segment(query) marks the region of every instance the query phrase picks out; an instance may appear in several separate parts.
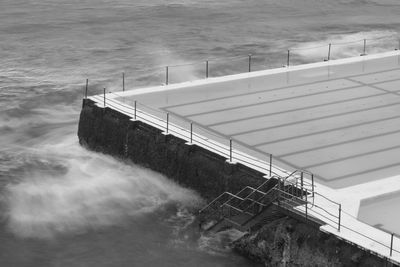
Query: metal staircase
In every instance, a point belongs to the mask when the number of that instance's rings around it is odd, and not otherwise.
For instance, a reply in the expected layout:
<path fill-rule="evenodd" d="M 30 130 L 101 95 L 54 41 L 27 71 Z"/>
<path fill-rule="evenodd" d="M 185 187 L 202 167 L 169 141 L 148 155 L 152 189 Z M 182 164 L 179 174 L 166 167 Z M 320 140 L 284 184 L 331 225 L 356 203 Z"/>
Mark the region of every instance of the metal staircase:
<path fill-rule="evenodd" d="M 308 198 L 313 195 L 313 191 L 309 191 L 301 176 L 301 181 L 299 184 L 297 178 L 293 179 L 294 173 L 284 178 L 274 176 L 270 178 L 256 188 L 247 186 L 235 194 L 228 192 L 224 192 L 199 211 L 200 224 L 204 230 L 216 232 L 229 228 L 235 228 L 241 231 L 247 231 L 261 226 L 284 216 L 288 213 L 308 219 L 307 206 L 312 204 Z M 298 211 L 294 207 L 305 205 L 306 215 Z"/>

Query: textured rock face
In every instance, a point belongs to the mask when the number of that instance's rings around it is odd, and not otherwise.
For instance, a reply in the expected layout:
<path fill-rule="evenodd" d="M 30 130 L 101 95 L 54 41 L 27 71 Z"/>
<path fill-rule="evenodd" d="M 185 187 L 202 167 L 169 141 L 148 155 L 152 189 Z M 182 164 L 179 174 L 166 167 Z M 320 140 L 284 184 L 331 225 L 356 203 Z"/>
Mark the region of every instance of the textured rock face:
<path fill-rule="evenodd" d="M 375 267 L 392 266 L 388 262 L 374 255 L 370 254 L 342 241 L 331 235 L 322 232 L 312 226 L 288 217 L 284 217 L 266 225 L 254 232 L 246 235 L 237 241 L 233 243 L 233 248 L 239 253 L 258 262 L 262 262 L 267 266 L 319 266 L 323 267 L 328 266 L 360 266 Z"/>
<path fill-rule="evenodd" d="M 256 187 L 265 181 L 263 174 L 240 164 L 228 164 L 225 158 L 195 145 L 189 145 L 183 140 L 173 136 L 164 134 L 159 130 L 139 121 L 131 121 L 129 117 L 110 109 L 99 108 L 90 100 L 85 100 L 80 118 L 78 133 L 80 143 L 90 149 L 126 159 L 164 174 L 182 185 L 196 190 L 205 198 L 209 200 L 226 191 L 237 192 L 247 185 Z"/>

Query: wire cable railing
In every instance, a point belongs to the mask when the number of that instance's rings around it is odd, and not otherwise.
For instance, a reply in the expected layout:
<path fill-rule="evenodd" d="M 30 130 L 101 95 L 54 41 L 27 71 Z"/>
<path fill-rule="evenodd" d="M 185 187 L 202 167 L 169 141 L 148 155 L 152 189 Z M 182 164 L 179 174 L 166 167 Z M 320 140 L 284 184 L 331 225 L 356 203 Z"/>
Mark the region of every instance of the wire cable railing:
<path fill-rule="evenodd" d="M 192 60 L 185 62 L 179 62 L 164 66 L 142 68 L 137 70 L 130 71 L 132 77 L 142 77 L 140 80 L 132 80 L 127 84 L 125 80 L 128 79 L 128 73 L 122 71 L 123 81 L 121 84 L 124 91 L 127 87 L 131 88 L 146 85 L 142 80 L 145 79 L 137 73 L 144 73 L 148 76 L 154 79 L 159 79 L 158 85 L 162 84 L 167 85 L 182 82 L 241 73 L 272 68 L 293 66 L 300 64 L 309 63 L 315 59 L 319 60 L 328 61 L 332 59 L 358 55 L 364 56 L 368 53 L 373 53 L 373 49 L 388 50 L 400 50 L 400 37 L 397 35 L 388 35 L 374 38 L 369 38 L 339 41 L 303 47 L 301 45 L 290 47 L 281 55 L 272 62 L 270 59 L 271 55 L 250 53 L 246 55 L 237 55 L 229 57 L 211 57 L 202 61 Z M 309 52 L 313 54 L 312 59 L 308 58 L 304 60 L 299 52 Z M 340 51 L 346 46 L 349 46 L 350 50 L 347 54 Z M 275 64 L 280 60 L 281 64 Z M 92 50 L 97 48 L 88 48 Z"/>
<path fill-rule="evenodd" d="M 188 142 L 191 143 L 197 144 L 215 152 L 227 158 L 229 162 L 233 163 L 237 162 L 262 172 L 269 176 L 276 175 L 283 176 L 287 176 L 287 171 L 283 171 L 282 168 L 278 167 L 274 164 L 272 155 L 270 155 L 269 160 L 263 161 L 235 149 L 234 148 L 234 140 L 230 139 L 228 141 L 225 137 L 214 134 L 211 136 L 218 136 L 219 140 L 225 140 L 225 143 L 215 141 L 211 138 L 199 134 L 193 131 L 193 123 L 188 124 L 192 127 L 186 128 L 182 126 L 171 123 L 171 116 L 167 111 L 167 113 L 140 103 L 137 101 L 119 101 L 113 98 L 108 98 L 106 93 L 102 96 L 98 95 L 93 97 L 104 106 L 104 99 L 106 104 L 112 108 L 126 113 L 134 118 L 143 120 L 164 131 L 164 132 L 174 134 Z M 200 129 L 200 126 L 196 126 L 196 129 Z M 112 93 L 116 96 L 119 94 Z"/>
<path fill-rule="evenodd" d="M 174 123 L 171 123 L 172 116 L 165 112 L 150 107 L 136 101 L 128 101 L 130 102 L 123 101 L 123 105 L 132 112 L 135 113 L 135 105 L 136 107 L 136 114 L 143 113 L 143 109 L 146 109 L 149 116 L 156 121 L 163 121 L 156 124 L 166 130 L 167 124 L 171 124 L 172 127 L 168 127 L 169 131 L 177 134 L 181 137 L 183 137 L 188 141 L 193 141 L 194 139 L 201 144 L 209 148 L 211 143 L 213 148 L 217 148 L 221 152 L 223 156 L 228 157 L 233 162 L 239 162 L 244 164 L 253 168 L 259 168 L 267 172 L 265 174 L 276 175 L 281 175 L 289 173 L 276 165 L 272 167 L 272 155 L 269 153 L 269 162 L 263 161 L 257 158 L 244 153 L 236 149 L 234 150 L 230 145 L 226 144 L 225 145 L 212 139 L 208 138 L 204 135 L 201 135 L 193 131 L 193 123 L 190 123 L 190 139 L 188 140 L 189 129 L 185 128 L 182 124 L 178 125 Z M 210 135 L 226 141 L 226 143 L 234 143 L 227 140 L 224 136 L 213 133 L 211 131 L 205 130 Z M 118 101 L 111 98 L 108 100 L 114 108 Z M 204 128 L 197 126 L 196 130 L 200 129 L 204 131 Z M 152 114 L 149 112 L 154 112 L 160 116 L 157 116 Z M 168 121 L 159 118 L 166 118 L 168 117 Z M 118 96 L 115 92 L 111 94 Z M 175 115 L 173 119 L 177 119 Z"/>

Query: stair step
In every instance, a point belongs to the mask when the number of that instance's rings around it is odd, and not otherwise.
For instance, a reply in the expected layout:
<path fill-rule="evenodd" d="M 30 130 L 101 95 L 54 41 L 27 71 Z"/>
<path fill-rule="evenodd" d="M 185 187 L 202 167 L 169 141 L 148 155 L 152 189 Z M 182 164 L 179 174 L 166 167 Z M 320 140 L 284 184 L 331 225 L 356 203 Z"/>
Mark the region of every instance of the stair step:
<path fill-rule="evenodd" d="M 225 219 L 223 219 L 214 224 L 209 228 L 205 231 L 216 233 L 233 227 L 232 223 L 231 223 Z"/>
<path fill-rule="evenodd" d="M 254 217 L 254 214 L 253 216 L 245 213 L 242 214 L 228 218 L 230 220 L 240 225 L 244 224 L 247 221 Z"/>
<path fill-rule="evenodd" d="M 270 206 L 247 222 L 243 227 L 247 229 L 253 228 L 264 225 L 271 222 L 284 216 L 280 210 L 277 209 L 275 205 Z"/>

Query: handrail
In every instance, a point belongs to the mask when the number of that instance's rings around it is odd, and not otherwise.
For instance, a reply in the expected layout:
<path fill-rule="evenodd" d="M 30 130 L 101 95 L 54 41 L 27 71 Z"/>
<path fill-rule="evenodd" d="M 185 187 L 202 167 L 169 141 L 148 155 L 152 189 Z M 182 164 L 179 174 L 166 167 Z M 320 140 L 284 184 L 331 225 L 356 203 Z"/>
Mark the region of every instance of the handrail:
<path fill-rule="evenodd" d="M 272 180 L 272 178 L 271 178 L 264 182 L 256 188 L 255 188 L 248 186 L 247 186 L 235 194 L 238 195 L 244 191 L 246 189 L 251 189 L 252 191 L 251 193 L 246 196 L 243 200 L 248 200 L 252 201 L 252 205 L 251 203 L 245 210 L 244 208 L 244 212 L 247 211 L 250 206 L 254 206 L 254 204 L 258 204 L 264 206 L 265 206 L 264 204 L 259 201 L 262 199 L 272 191 L 277 185 L 274 185 L 274 187 L 270 189 L 266 192 L 259 190 L 261 187 L 271 182 Z M 250 196 L 254 194 L 256 192 L 260 193 L 263 195 L 256 200 L 252 199 L 250 199 Z"/>
<path fill-rule="evenodd" d="M 222 196 L 226 194 L 232 197 L 232 198 L 236 198 L 241 200 L 243 201 L 244 199 L 237 196 L 233 194 L 228 192 L 225 192 L 221 194 L 206 206 L 200 210 L 199 209 L 199 213 L 201 213 L 209 207 L 216 202 L 221 198 L 222 198 Z"/>
<path fill-rule="evenodd" d="M 250 186 L 246 186 L 246 187 L 237 193 L 236 195 L 238 195 L 245 189 L 250 189 L 253 191 L 245 197 L 245 199 L 249 197 L 251 195 L 256 192 L 258 193 L 265 194 L 265 192 L 261 191 L 256 188 L 254 188 Z"/>
<path fill-rule="evenodd" d="M 383 246 L 389 249 L 390 249 L 390 246 L 386 245 L 379 241 L 373 239 L 367 236 L 366 235 L 352 229 L 344 225 L 343 224 L 343 228 L 349 229 L 348 230 L 360 235 L 366 238 Z M 399 253 L 400 253 L 400 251 L 393 248 L 392 249 L 393 251 Z"/>
<path fill-rule="evenodd" d="M 235 197 L 232 197 L 220 205 L 219 206 L 218 208 L 229 207 L 227 208 L 233 209 L 242 213 L 245 213 L 250 215 L 254 215 L 253 213 L 249 213 L 247 208 L 245 209 L 241 209 L 230 204 L 228 203 L 234 198 L 241 200 L 241 202 L 240 204 L 244 202 L 245 200 L 249 200 L 252 201 L 252 204 L 256 203 L 262 206 L 266 206 L 262 203 L 258 202 L 258 201 L 246 198 L 243 199 L 239 197 L 228 192 L 225 192 L 222 194 L 209 204 L 205 207 L 199 211 L 199 214 L 203 212 L 210 207 L 215 203 L 216 203 L 218 199 L 222 197 L 222 195 L 228 194 L 228 195 L 233 196 Z M 213 210 L 215 211 L 210 214 L 213 214 L 219 210 Z"/>
<path fill-rule="evenodd" d="M 235 207 L 236 211 L 237 210 L 243 212 L 241 213 L 245 213 L 249 214 L 247 207 L 246 209 L 242 209 Z M 260 205 L 262 206 L 266 206 L 262 203 L 254 200 L 250 200 L 252 201 L 252 204 L 251 205 L 255 203 Z M 220 206 L 221 208 L 225 206 L 231 207 L 233 207 L 235 206 L 231 206 L 233 205 L 227 203 L 224 203 Z M 254 215 L 253 213 L 252 215 Z"/>
<path fill-rule="evenodd" d="M 299 190 L 303 190 L 303 191 L 307 189 L 306 185 L 307 186 L 311 186 L 313 188 L 311 188 L 311 192 L 310 192 L 311 194 L 315 191 L 313 187 L 312 186 L 312 184 L 308 183 L 304 183 L 303 188 L 296 183 L 293 182 L 289 180 L 285 180 L 284 178 L 281 178 L 283 183 L 284 184 L 293 186 L 299 189 Z"/>
<path fill-rule="evenodd" d="M 312 204 L 312 207 L 318 208 L 319 209 L 323 211 L 329 215 L 337 219 L 339 218 L 339 216 L 335 214 L 334 214 L 318 205 Z M 310 202 L 306 202 L 309 203 L 311 204 Z"/>
<path fill-rule="evenodd" d="M 326 216 L 321 213 L 311 209 L 308 209 L 308 213 L 307 216 L 305 215 L 303 211 L 297 210 L 292 208 L 295 205 L 287 204 L 290 205 L 292 209 L 297 211 L 298 213 L 307 218 L 307 219 L 312 218 L 315 220 L 318 220 L 318 218 L 317 218 L 311 214 L 310 215 L 310 211 L 314 212 L 315 213 L 329 221 L 332 222 L 333 225 L 329 224 L 330 223 L 324 222 L 331 226 L 335 228 L 337 228 L 337 222 Z M 294 202 L 293 198 L 285 197 L 281 197 L 284 198 L 286 201 L 286 203 L 292 201 L 290 202 Z M 286 207 L 285 206 L 281 204 L 283 203 L 278 204 L 282 207 Z"/>
<path fill-rule="evenodd" d="M 307 200 L 307 201 L 294 195 L 288 193 L 288 192 L 278 189 L 277 189 L 280 193 L 281 194 L 290 196 L 290 198 L 286 197 L 283 197 L 287 200 L 294 202 L 295 204 L 299 204 L 293 201 L 295 200 L 292 199 L 297 199 L 297 200 L 305 203 L 305 205 L 312 204 L 313 207 L 318 207 L 329 215 L 337 219 L 339 218 L 338 216 L 334 215 L 322 208 L 314 205 Z M 328 217 L 327 217 L 319 212 L 316 211 L 311 208 L 308 210 L 311 210 L 316 213 L 330 221 L 335 225 L 332 226 L 336 228 L 338 224 L 338 222 L 333 220 Z"/>
<path fill-rule="evenodd" d="M 261 58 L 263 59 L 263 64 L 258 64 L 259 68 L 261 65 L 263 68 L 272 66 L 270 62 L 268 65 L 264 65 L 266 59 L 264 55 L 246 54 L 248 55 L 242 54 L 244 55 L 236 55 L 228 57 L 210 57 L 204 60 L 199 60 L 183 62 L 175 62 L 169 65 L 165 66 L 160 66 L 137 69 L 134 71 L 141 73 L 145 72 L 148 73 L 156 73 L 161 74 L 162 70 L 163 71 L 169 72 L 165 69 L 172 68 L 180 68 L 180 67 L 197 65 L 203 69 L 203 64 L 206 64 L 206 68 L 204 68 L 205 73 L 204 77 L 207 78 L 209 77 L 208 68 L 208 63 L 214 62 L 218 64 L 221 62 L 244 60 L 248 59 L 249 66 L 245 70 L 251 72 L 251 67 L 252 59 Z M 316 48 L 320 48 L 327 47 L 327 55 L 328 61 L 331 57 L 331 50 L 330 48 L 335 46 L 352 45 L 358 43 L 364 54 L 367 40 L 368 42 L 368 46 L 372 42 L 372 46 L 376 46 L 376 41 L 383 40 L 389 40 L 393 42 L 394 49 L 396 50 L 400 49 L 399 35 L 395 34 L 391 34 L 372 38 L 368 38 L 347 40 L 339 40 L 336 42 L 331 42 L 325 41 L 327 43 L 310 46 L 300 46 L 288 47 L 286 51 L 294 51 L 315 50 Z M 108 48 L 102 47 L 93 47 L 85 49 L 89 50 L 108 50 Z M 286 68 L 293 64 L 288 60 L 290 59 L 289 52 L 288 55 Z M 133 46 L 122 46 L 121 49 L 128 49 Z M 169 83 L 167 78 L 166 84 Z M 278 64 L 282 67 L 281 63 Z M 364 49 L 361 48 L 363 45 Z M 281 59 L 284 61 L 284 58 Z"/>
<path fill-rule="evenodd" d="M 224 206 L 226 206 L 240 212 L 244 212 L 244 211 L 238 208 L 226 203 L 222 204 L 224 205 L 221 205 L 221 207 Z"/>
<path fill-rule="evenodd" d="M 323 198 L 336 205 L 340 205 L 341 204 L 337 202 L 332 200 L 329 198 L 317 192 L 314 192 L 315 194 L 322 197 Z"/>
<path fill-rule="evenodd" d="M 198 138 L 195 141 L 207 147 L 217 151 L 225 156 L 229 158 L 229 147 L 203 137 L 193 132 L 192 134 Z M 166 120 L 136 108 L 136 117 L 156 125 L 158 128 L 165 129 Z M 262 164 L 262 162 L 253 157 L 250 156 L 243 153 L 239 153 L 235 149 L 234 154 L 240 155 L 244 158 L 232 157 L 239 162 L 243 162 L 247 164 L 267 171 L 265 167 L 250 161 L 257 161 Z M 173 123 L 169 123 L 172 127 L 169 128 L 169 131 L 174 132 L 178 135 L 189 141 L 190 131 L 174 124 Z M 126 109 L 131 110 L 130 115 L 133 116 L 135 112 L 133 107 L 127 104 L 123 103 L 111 98 L 107 98 L 107 105 L 115 109 L 120 110 L 116 105 L 122 106 Z M 150 121 L 144 117 L 139 115 L 142 114 L 148 116 L 154 119 L 154 121 Z M 173 127 L 182 130 L 186 135 L 181 134 L 173 129 Z M 98 95 L 92 97 L 97 98 L 99 102 L 102 102 L 102 98 Z M 209 143 L 214 146 L 218 147 L 218 151 L 210 146 Z M 264 162 L 265 165 L 268 165 L 267 162 Z M 155 123 L 156 120 L 159 123 Z M 274 165 L 273 168 L 277 168 Z M 250 160 L 245 160 L 248 158 Z M 274 171 L 273 173 L 277 175 Z M 140 105 L 144 105 L 140 103 Z"/>
<path fill-rule="evenodd" d="M 250 161 L 255 161 L 259 163 L 269 165 L 265 163 L 256 158 L 246 154 L 240 151 L 235 150 L 235 152 L 232 158 L 245 163 L 249 165 L 264 169 L 264 168 L 255 163 Z M 198 142 L 210 148 L 211 148 L 206 142 L 210 143 L 220 149 L 219 152 L 225 154 L 223 155 L 229 157 L 229 147 L 222 145 L 218 142 L 212 140 L 206 139 L 202 136 L 197 134 L 198 133 L 193 132 L 192 135 L 198 137 Z M 138 113 L 144 114 L 154 119 L 154 120 L 162 122 L 162 123 L 156 125 L 162 128 L 165 128 L 166 121 L 165 120 L 150 113 L 141 110 L 136 107 L 136 115 L 138 118 Z M 181 126 L 172 123 L 168 123 L 172 126 L 179 129 L 188 134 L 188 136 L 183 135 L 176 131 L 174 131 L 172 127 L 168 131 L 174 132 L 184 138 L 184 139 L 188 139 L 190 132 L 186 129 Z M 132 110 L 134 113 L 134 108 L 130 105 L 125 104 L 118 101 L 114 99 L 107 98 L 107 101 L 123 106 L 127 109 Z M 152 108 L 142 103 L 136 102 L 137 104 L 150 109 L 159 113 L 163 113 L 162 111 Z M 219 138 L 223 138 L 223 136 L 217 135 L 210 132 L 206 130 L 208 132 L 218 137 Z M 285 171 L 275 166 L 272 166 L 282 172 Z M 108 105 L 118 109 L 115 105 L 108 103 Z M 291 176 L 299 170 L 295 170 L 294 172 L 290 174 L 287 178 Z M 304 181 L 304 184 L 311 185 L 308 181 Z M 109 92 L 117 96 L 119 96 L 117 93 Z M 244 158 L 239 158 L 234 155 L 239 155 Z M 99 101 L 101 97 L 97 95 L 93 97 L 99 97 Z M 148 121 L 144 117 L 140 117 L 144 120 Z M 272 171 L 276 176 L 277 172 Z M 205 141 L 205 142 L 200 142 L 200 140 Z M 307 172 L 309 174 L 313 173 Z M 201 129 L 204 130 L 204 128 Z"/>
<path fill-rule="evenodd" d="M 247 186 L 245 187 L 235 194 L 238 195 L 239 195 L 247 189 L 251 189 L 253 191 L 254 188 L 250 187 L 251 186 Z"/>
<path fill-rule="evenodd" d="M 161 129 L 165 129 L 166 121 L 155 116 L 136 109 L 137 111 L 136 117 L 156 125 Z M 201 138 L 199 135 L 199 139 L 196 140 L 197 142 L 202 144 L 208 147 L 208 148 L 212 148 L 207 143 L 207 141 L 220 148 L 227 151 L 228 152 L 224 152 L 220 150 L 217 150 L 221 153 L 222 152 L 225 156 L 229 155 L 229 148 L 223 146 L 217 143 L 208 141 L 207 139 Z M 139 113 L 145 114 L 155 119 L 155 121 L 163 122 L 162 124 L 160 123 L 155 123 L 154 121 L 150 121 L 148 120 L 144 117 L 139 115 Z M 174 132 L 185 139 L 188 139 L 188 136 L 182 134 L 176 131 L 171 127 L 169 130 L 170 132 Z M 187 130 L 177 126 L 170 123 L 170 125 L 174 125 L 173 126 L 182 130 L 188 134 Z M 112 104 L 108 103 L 106 104 L 118 110 L 118 107 Z M 131 106 L 126 106 L 125 104 L 125 108 L 133 110 Z M 112 99 L 109 99 L 110 102 L 116 103 L 116 101 Z M 122 105 L 124 104 L 117 103 L 118 105 Z M 132 115 L 134 114 L 129 114 Z"/>
<path fill-rule="evenodd" d="M 250 200 L 252 203 L 244 209 L 243 210 L 239 209 L 243 212 L 247 212 L 252 205 L 253 207 L 256 203 L 262 206 L 266 206 L 264 204 L 259 201 L 262 199 L 278 185 L 275 185 L 275 186 L 266 192 L 261 191 L 255 188 L 248 186 L 247 186 L 241 190 L 235 195 L 231 193 L 227 192 L 225 192 L 221 194 L 207 205 L 198 212 L 200 213 L 204 212 L 207 209 L 212 206 L 221 198 L 225 195 L 227 194 L 231 196 L 232 197 L 220 205 L 220 207 L 227 206 L 232 207 L 232 205 L 228 204 L 233 198 L 240 199 L 242 204 L 245 200 Z M 253 191 L 244 198 L 239 197 L 238 195 L 244 191 L 246 189 L 250 189 Z M 248 198 L 255 192 L 258 192 L 262 194 L 264 195 L 256 200 Z M 258 187 L 259 188 L 264 185 L 270 181 L 270 179 L 269 179 Z"/>
<path fill-rule="evenodd" d="M 271 183 L 271 181 L 274 181 L 272 180 L 277 178 L 271 177 L 272 178 L 268 179 L 256 188 L 257 190 L 269 183 Z"/>
<path fill-rule="evenodd" d="M 314 207 L 316 207 L 324 211 L 328 214 L 333 217 L 338 218 L 338 216 L 333 214 L 319 206 L 314 204 L 307 200 L 306 202 L 306 200 L 295 195 L 293 195 L 283 190 L 279 189 L 276 190 L 280 191 L 283 194 L 290 195 L 292 199 L 295 198 L 299 200 L 300 201 L 304 202 L 313 206 Z"/>
<path fill-rule="evenodd" d="M 312 175 L 314 174 L 310 172 L 310 171 L 302 169 L 298 169 L 297 171 L 311 175 Z"/>
<path fill-rule="evenodd" d="M 299 169 L 297 169 L 295 170 L 287 176 L 282 178 L 285 180 L 285 181 L 289 179 L 291 177 L 293 177 L 297 179 L 299 178 L 295 177 L 295 174 L 299 172 L 300 173 L 305 173 L 311 175 L 312 175 L 314 174 L 310 172 L 305 170 Z M 304 181 L 305 184 L 311 185 L 313 184 L 306 182 L 308 181 Z"/>
<path fill-rule="evenodd" d="M 270 189 L 261 197 L 257 200 L 257 202 L 261 201 L 263 199 L 267 196 L 273 191 L 277 189 L 275 188 L 279 186 L 278 185 L 277 183 L 275 186 Z M 252 206 L 254 206 L 255 203 L 253 203 L 247 207 L 246 210 Z M 271 203 L 273 201 L 272 199 Z"/>

